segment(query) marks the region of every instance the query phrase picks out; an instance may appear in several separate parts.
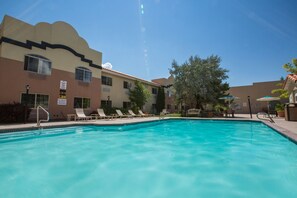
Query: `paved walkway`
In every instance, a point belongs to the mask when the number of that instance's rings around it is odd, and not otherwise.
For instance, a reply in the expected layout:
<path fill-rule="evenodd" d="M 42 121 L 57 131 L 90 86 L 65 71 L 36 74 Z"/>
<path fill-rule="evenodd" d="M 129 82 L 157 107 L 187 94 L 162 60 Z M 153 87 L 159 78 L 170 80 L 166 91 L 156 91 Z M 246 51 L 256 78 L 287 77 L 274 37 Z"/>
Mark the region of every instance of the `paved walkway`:
<path fill-rule="evenodd" d="M 100 120 L 78 121 L 72 121 L 54 122 L 42 123 L 41 126 L 44 127 L 64 126 L 71 125 L 91 124 L 106 125 L 121 124 L 125 124 L 141 122 L 145 122 L 158 120 L 160 119 L 157 115 L 156 117 L 138 118 L 126 118 L 120 119 L 104 120 Z M 273 124 L 268 124 L 273 127 L 279 129 L 284 129 L 293 133 L 297 135 L 297 122 L 287 121 L 286 122 L 284 118 L 274 118 L 275 123 Z M 29 129 L 36 128 L 36 123 L 30 123 L 26 124 L 16 124 L 4 125 L 0 125 L 0 131 L 11 131 L 17 129 Z M 257 115 L 253 115 L 253 118 L 251 119 L 249 114 L 237 114 L 236 113 L 235 118 L 214 118 L 214 119 L 243 120 L 258 120 L 256 116 Z M 209 119 L 207 118 L 197 118 L 200 119 Z"/>
<path fill-rule="evenodd" d="M 277 117 L 272 119 L 276 122 L 273 124 L 272 125 L 283 128 L 284 129 L 288 130 L 296 134 L 297 134 L 297 122 L 291 121 L 287 121 L 283 118 L 282 118 Z M 238 118 L 250 119 L 250 115 L 248 114 L 236 114 L 238 115 L 234 115 Z M 258 120 L 258 118 L 253 113 L 252 118 L 252 120 Z"/>

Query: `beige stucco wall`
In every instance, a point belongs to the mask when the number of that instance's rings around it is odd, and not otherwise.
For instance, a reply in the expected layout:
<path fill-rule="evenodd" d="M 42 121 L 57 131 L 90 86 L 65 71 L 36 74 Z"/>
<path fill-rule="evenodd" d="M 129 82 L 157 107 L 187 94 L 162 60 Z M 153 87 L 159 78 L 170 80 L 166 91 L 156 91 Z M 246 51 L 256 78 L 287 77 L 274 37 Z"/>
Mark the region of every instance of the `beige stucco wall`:
<path fill-rule="evenodd" d="M 110 96 L 110 100 L 112 101 L 112 106 L 115 107 L 123 107 L 123 102 L 129 102 L 129 90 L 124 88 L 123 89 L 123 85 L 124 81 L 126 81 L 132 85 L 132 90 L 134 87 L 134 83 L 136 79 L 131 78 L 127 76 L 126 78 L 124 75 L 118 75 L 117 72 L 113 72 L 112 70 L 107 71 L 103 69 L 102 72 L 102 76 L 112 77 L 112 86 L 103 85 L 102 83 L 101 88 L 101 100 L 108 100 L 108 96 Z M 151 95 L 151 96 L 147 103 L 143 106 L 144 111 L 149 112 L 151 111 L 152 105 L 156 103 L 156 95 L 152 94 Z M 141 81 L 149 91 L 151 94 L 152 87 L 158 88 L 156 87 L 158 86 L 153 86 L 152 83 L 146 83 L 145 81 Z"/>
<path fill-rule="evenodd" d="M 103 72 L 102 70 L 102 76 L 112 77 L 112 86 L 104 85 L 102 83 L 101 87 L 101 91 L 102 95 L 101 96 L 101 100 L 108 100 L 108 96 L 110 96 L 110 100 L 112 101 L 112 106 L 117 107 L 121 107 L 123 106 L 123 102 L 129 102 L 129 94 L 128 96 L 129 91 L 128 89 L 124 89 L 123 86 L 123 82 L 126 81 L 132 84 L 134 82 L 128 79 L 124 79 L 124 78 L 109 74 Z"/>
<path fill-rule="evenodd" d="M 239 97 L 239 99 L 234 101 L 234 105 L 236 113 L 249 113 L 248 100 L 248 96 L 250 96 L 250 98 L 252 113 L 257 113 L 267 109 L 267 102 L 261 102 L 257 101 L 257 99 L 265 96 L 277 96 L 277 94 L 273 94 L 270 92 L 274 89 L 277 89 L 281 87 L 276 86 L 277 84 L 281 82 L 282 81 L 271 81 L 269 82 L 263 82 L 253 83 L 253 85 L 242 86 L 234 87 L 230 87 L 229 91 L 228 92 L 233 96 Z M 284 103 L 288 100 L 283 100 Z"/>
<path fill-rule="evenodd" d="M 171 86 L 167 88 L 164 88 L 165 96 L 165 107 L 168 112 L 178 112 L 180 108 L 179 109 L 177 105 L 176 107 L 176 103 L 174 95 L 175 95 L 175 91 L 173 87 L 174 86 Z M 152 81 L 159 84 L 163 86 L 173 85 L 174 81 L 174 77 L 172 76 L 167 77 L 169 78 L 165 78 L 153 79 Z"/>
<path fill-rule="evenodd" d="M 90 108 L 84 109 L 85 113 L 88 114 L 97 109 L 100 104 L 100 99 L 101 79 L 93 77 L 91 83 L 84 83 L 75 79 L 75 74 L 70 72 L 61 71 L 61 70 L 52 69 L 52 75 L 47 76 L 25 71 L 23 62 L 13 60 L 0 57 L 0 89 L 2 90 L 2 94 L 0 94 L 0 104 L 4 104 L 16 102 L 21 102 L 21 94 L 26 92 L 25 86 L 28 85 L 30 86 L 29 94 L 40 94 L 49 96 L 49 105 L 47 109 L 50 114 L 50 119 L 66 119 L 66 115 L 69 114 L 75 113 L 74 108 L 74 97 L 90 98 L 91 102 Z M 66 97 L 67 101 L 67 105 L 58 105 L 57 102 L 60 92 L 60 80 L 67 81 Z M 30 117 L 32 119 L 36 118 L 36 109 L 32 109 Z"/>
<path fill-rule="evenodd" d="M 2 52 L 1 57 L 10 59 L 18 61 L 24 62 L 24 59 L 25 55 L 30 54 L 35 54 L 43 56 L 47 58 L 51 61 L 53 70 L 54 69 L 56 69 L 69 72 L 75 73 L 75 68 L 79 66 L 82 66 L 87 68 L 92 71 L 92 76 L 97 78 L 101 78 L 101 69 L 90 67 L 88 63 L 84 62 L 82 62 L 80 58 L 76 56 L 75 56 L 70 52 L 66 50 L 62 49 L 52 49 L 48 48 L 45 50 L 38 48 L 32 47 L 32 49 L 29 49 L 20 47 L 7 43 L 3 42 L 1 46 L 2 50 Z"/>
<path fill-rule="evenodd" d="M 56 22 L 52 24 L 42 22 L 35 25 L 34 26 L 9 16 L 4 16 L 2 23 L 2 30 L 3 28 L 2 36 L 10 38 L 24 43 L 28 40 L 39 43 L 43 41 L 47 42 L 51 44 L 61 44 L 67 46 L 71 48 L 77 52 L 85 55 L 85 58 L 92 60 L 94 64 L 102 66 L 102 53 L 89 48 L 88 44 L 84 39 L 80 37 L 74 28 L 70 25 L 64 22 Z"/>
<path fill-rule="evenodd" d="M 48 109 L 51 119 L 65 119 L 67 114 L 74 113 L 74 97 L 91 98 L 90 108 L 84 109 L 87 114 L 97 109 L 100 105 L 101 91 L 101 69 L 92 67 L 68 50 L 59 48 L 53 49 L 49 48 L 43 49 L 36 47 L 30 49 L 17 45 L 5 42 L 2 42 L 0 46 L 0 86 L 4 93 L 0 97 L 0 103 L 4 103 L 21 102 L 21 94 L 25 92 L 25 85 L 30 85 L 30 93 L 35 94 L 43 94 L 49 96 L 49 104 Z M 29 40 L 38 43 L 42 41 L 52 44 L 64 45 L 71 48 L 77 52 L 83 54 L 88 59 L 93 61 L 93 63 L 100 66 L 102 62 L 102 54 L 89 48 L 87 43 L 83 39 L 79 37 L 77 33 L 69 24 L 62 22 L 57 22 L 53 24 L 40 23 L 35 26 L 28 24 L 8 16 L 5 16 L 1 26 L 2 36 L 20 42 L 25 43 Z M 52 69 L 51 75 L 47 76 L 24 70 L 24 59 L 26 54 L 34 54 L 46 57 L 51 61 Z M 91 83 L 85 83 L 75 79 L 75 68 L 79 66 L 86 67 L 92 71 L 92 78 Z M 60 92 L 60 80 L 67 81 L 67 94 L 66 92 L 67 105 L 63 106 L 57 104 Z M 30 118 L 34 117 L 35 109 L 32 109 Z"/>

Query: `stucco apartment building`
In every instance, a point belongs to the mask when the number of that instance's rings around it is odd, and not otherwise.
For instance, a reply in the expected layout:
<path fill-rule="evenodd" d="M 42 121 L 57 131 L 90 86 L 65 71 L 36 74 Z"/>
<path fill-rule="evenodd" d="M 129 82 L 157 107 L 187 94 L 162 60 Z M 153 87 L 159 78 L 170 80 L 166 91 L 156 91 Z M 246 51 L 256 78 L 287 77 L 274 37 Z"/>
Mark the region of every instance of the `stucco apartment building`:
<path fill-rule="evenodd" d="M 283 82 L 281 81 L 270 81 L 268 82 L 256 82 L 251 85 L 241 86 L 230 87 L 229 91 L 230 95 L 238 97 L 240 99 L 234 100 L 233 105 L 232 105 L 235 110 L 236 113 L 249 113 L 248 98 L 248 96 L 250 96 L 250 100 L 252 113 L 256 113 L 264 111 L 267 111 L 267 102 L 261 102 L 257 101 L 257 99 L 265 96 L 277 96 L 277 94 L 272 94 L 271 92 L 272 90 L 282 88 L 276 85 Z M 272 110 L 276 102 L 270 102 L 272 108 Z M 287 100 L 282 100 L 283 103 L 287 102 Z"/>
<path fill-rule="evenodd" d="M 56 22 L 52 24 L 43 22 L 33 25 L 24 22 L 9 16 L 5 16 L 0 26 L 0 87 L 1 91 L 0 100 L 0 104 L 19 102 L 24 102 L 27 90 L 29 92 L 28 105 L 32 110 L 30 118 L 34 118 L 36 114 L 36 107 L 40 105 L 46 108 L 50 113 L 50 119 L 65 119 L 67 114 L 74 113 L 74 108 L 84 108 L 86 115 L 100 107 L 102 103 L 109 100 L 113 102 L 112 106 L 123 107 L 129 102 L 124 82 L 128 82 L 128 84 L 133 86 L 133 82 L 136 78 L 111 70 L 102 69 L 102 53 L 90 48 L 85 40 L 81 38 L 74 28 L 70 25 L 64 22 Z M 150 111 L 155 101 L 154 96 L 145 107 L 145 111 Z M 150 89 L 155 88 L 159 85 L 139 79 Z M 112 84 L 109 84 L 111 78 Z"/>
<path fill-rule="evenodd" d="M 174 87 L 173 89 L 174 77 L 172 76 L 167 77 L 169 78 L 163 78 L 153 79 L 152 82 L 156 83 L 163 87 L 164 88 L 165 98 L 165 107 L 167 110 L 167 111 L 172 113 L 175 112 L 179 112 L 177 111 L 181 108 L 176 104 L 174 93 L 175 95 Z"/>
<path fill-rule="evenodd" d="M 248 96 L 250 96 L 250 100 L 252 113 L 256 113 L 267 110 L 267 102 L 260 102 L 256 99 L 266 96 L 278 96 L 275 94 L 270 93 L 273 89 L 277 89 L 282 88 L 276 85 L 282 82 L 280 81 L 270 81 L 268 82 L 256 82 L 251 85 L 241 86 L 230 87 L 228 93 L 239 98 L 233 101 L 232 106 L 235 110 L 236 113 L 249 113 Z M 162 78 L 151 80 L 154 82 L 159 84 L 164 87 L 165 91 L 165 106 L 169 112 L 177 112 L 182 108 L 179 106 L 177 106 L 174 95 L 175 92 L 173 86 L 174 81 L 174 77 L 170 76 L 169 78 Z M 270 102 L 272 109 L 273 109 L 276 102 Z M 285 103 L 289 100 L 282 100 L 283 103 Z"/>
<path fill-rule="evenodd" d="M 102 77 L 101 96 L 101 105 L 107 105 L 115 107 L 131 108 L 131 103 L 129 99 L 129 89 L 134 89 L 135 83 L 133 82 L 137 81 L 141 82 L 151 94 L 150 98 L 144 106 L 143 109 L 145 112 L 155 113 L 155 109 L 157 92 L 158 88 L 160 85 L 156 83 L 144 80 L 130 75 L 126 74 L 113 70 L 102 68 L 102 74 L 101 79 Z"/>

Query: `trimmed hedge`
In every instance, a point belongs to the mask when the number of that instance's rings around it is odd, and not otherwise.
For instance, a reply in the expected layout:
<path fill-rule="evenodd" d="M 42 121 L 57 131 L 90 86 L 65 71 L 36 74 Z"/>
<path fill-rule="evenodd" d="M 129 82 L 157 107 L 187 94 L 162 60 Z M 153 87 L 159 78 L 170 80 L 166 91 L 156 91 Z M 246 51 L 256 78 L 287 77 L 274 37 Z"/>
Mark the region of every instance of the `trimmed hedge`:
<path fill-rule="evenodd" d="M 11 103 L 7 104 L 0 104 L 0 123 L 20 123 L 24 122 L 25 118 L 25 114 L 26 108 L 23 104 L 19 103 Z M 27 108 L 27 112 L 26 119 L 29 117 L 31 110 L 30 108 Z"/>

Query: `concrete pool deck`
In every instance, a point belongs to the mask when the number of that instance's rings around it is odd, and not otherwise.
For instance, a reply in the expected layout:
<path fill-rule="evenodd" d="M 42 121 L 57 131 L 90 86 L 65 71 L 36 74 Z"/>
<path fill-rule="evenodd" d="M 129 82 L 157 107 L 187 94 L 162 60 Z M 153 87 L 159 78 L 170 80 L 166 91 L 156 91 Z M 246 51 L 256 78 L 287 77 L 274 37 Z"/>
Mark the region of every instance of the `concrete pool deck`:
<path fill-rule="evenodd" d="M 137 123 L 142 122 L 146 122 L 160 120 L 159 115 L 154 117 L 136 118 L 120 118 L 108 120 L 104 119 L 97 120 L 79 121 L 67 121 L 51 122 L 41 123 L 41 127 L 47 128 L 48 127 L 58 127 L 62 126 L 90 124 L 99 125 L 119 125 Z M 277 130 L 284 135 L 297 142 L 297 122 L 287 121 L 283 118 L 274 118 L 275 123 L 271 123 L 265 120 L 264 123 L 273 128 Z M 9 132 L 13 131 L 26 130 L 37 129 L 36 123 L 28 123 L 26 124 L 10 124 L 0 125 L 0 132 Z M 228 120 L 247 120 L 260 121 L 254 114 L 252 120 L 249 114 L 235 114 L 235 118 L 195 118 L 191 117 L 191 119 L 205 119 Z M 164 119 L 168 119 L 166 116 Z"/>

